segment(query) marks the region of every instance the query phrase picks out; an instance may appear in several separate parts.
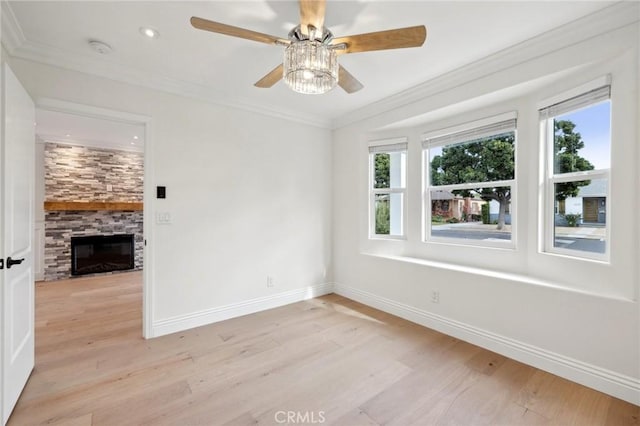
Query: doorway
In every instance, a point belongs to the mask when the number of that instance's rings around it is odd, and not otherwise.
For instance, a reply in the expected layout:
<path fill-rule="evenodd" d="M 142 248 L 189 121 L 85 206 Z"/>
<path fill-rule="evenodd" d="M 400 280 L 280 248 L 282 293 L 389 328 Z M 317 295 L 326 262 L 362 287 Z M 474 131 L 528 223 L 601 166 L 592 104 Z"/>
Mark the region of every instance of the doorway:
<path fill-rule="evenodd" d="M 595 223 L 602 224 L 606 223 L 606 197 L 583 197 L 583 221 L 587 223 Z"/>
<path fill-rule="evenodd" d="M 147 242 L 150 238 L 151 226 L 148 204 L 150 191 L 149 146 L 151 121 L 149 117 L 50 99 L 40 99 L 36 106 L 36 219 L 34 236 L 36 275 L 37 280 L 50 281 L 72 277 L 70 249 L 71 236 L 133 235 L 135 248 L 133 270 L 142 270 L 142 337 L 151 337 L 151 318 L 148 265 L 152 257 Z"/>

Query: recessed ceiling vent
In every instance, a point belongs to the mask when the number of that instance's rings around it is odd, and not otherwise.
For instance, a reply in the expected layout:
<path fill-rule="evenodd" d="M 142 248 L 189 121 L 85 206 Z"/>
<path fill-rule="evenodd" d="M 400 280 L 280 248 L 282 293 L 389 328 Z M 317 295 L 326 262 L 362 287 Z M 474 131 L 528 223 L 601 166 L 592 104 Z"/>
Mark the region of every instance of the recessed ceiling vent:
<path fill-rule="evenodd" d="M 111 46 L 103 42 L 96 40 L 89 40 L 88 44 L 91 48 L 93 50 L 101 54 L 109 54 L 112 50 Z"/>

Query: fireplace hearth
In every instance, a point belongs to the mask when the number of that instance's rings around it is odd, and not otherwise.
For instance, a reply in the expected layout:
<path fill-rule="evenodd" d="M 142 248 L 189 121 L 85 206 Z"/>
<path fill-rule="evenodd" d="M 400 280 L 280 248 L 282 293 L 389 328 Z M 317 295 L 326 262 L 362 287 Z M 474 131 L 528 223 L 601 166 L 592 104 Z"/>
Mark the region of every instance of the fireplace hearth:
<path fill-rule="evenodd" d="M 73 276 L 123 270 L 134 269 L 135 253 L 134 234 L 124 234 L 122 235 L 99 235 L 76 237 L 71 237 L 71 273 Z"/>

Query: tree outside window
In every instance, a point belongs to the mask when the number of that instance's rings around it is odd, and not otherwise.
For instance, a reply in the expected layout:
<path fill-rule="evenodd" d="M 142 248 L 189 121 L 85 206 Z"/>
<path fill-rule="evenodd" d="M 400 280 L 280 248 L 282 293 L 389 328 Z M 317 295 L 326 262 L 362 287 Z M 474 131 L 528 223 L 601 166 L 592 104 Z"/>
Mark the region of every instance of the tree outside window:
<path fill-rule="evenodd" d="M 607 211 L 611 203 L 609 195 L 609 184 L 611 137 L 611 117 L 610 86 L 605 86 L 540 110 L 540 116 L 545 134 L 544 146 L 546 150 L 545 179 L 545 251 L 578 257 L 606 260 L 607 255 L 608 234 Z"/>
<path fill-rule="evenodd" d="M 406 162 L 407 146 L 406 142 L 384 145 L 378 145 L 370 147 L 370 179 L 371 183 L 370 192 L 370 235 L 376 237 L 388 237 L 395 238 L 404 236 L 405 195 L 406 187 Z"/>
<path fill-rule="evenodd" d="M 512 240 L 511 226 L 514 216 L 510 207 L 515 187 L 515 147 L 516 141 L 515 118 L 476 127 L 470 125 L 468 130 L 425 139 L 423 145 L 428 172 L 427 189 L 425 196 L 425 209 L 430 206 L 427 238 L 475 245 L 502 246 Z M 455 207 L 448 212 L 442 212 L 441 205 L 445 201 Z"/>

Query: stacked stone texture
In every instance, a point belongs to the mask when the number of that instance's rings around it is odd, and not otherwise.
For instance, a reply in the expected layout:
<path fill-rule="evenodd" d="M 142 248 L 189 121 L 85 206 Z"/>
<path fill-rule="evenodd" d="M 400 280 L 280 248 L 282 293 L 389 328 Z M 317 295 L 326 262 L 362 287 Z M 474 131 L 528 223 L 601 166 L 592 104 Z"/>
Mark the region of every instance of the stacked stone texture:
<path fill-rule="evenodd" d="M 143 157 L 142 153 L 100 149 L 77 146 L 48 143 L 45 146 L 45 196 L 47 201 L 98 201 L 143 202 Z M 107 191 L 107 185 L 112 185 L 112 191 Z"/>
<path fill-rule="evenodd" d="M 143 202 L 143 155 L 139 153 L 48 143 L 45 146 L 45 197 L 47 201 L 90 201 Z M 45 281 L 52 281 L 71 277 L 71 237 L 97 235 L 134 234 L 135 244 L 135 270 L 142 269 L 144 244 L 143 229 L 143 214 L 139 211 L 51 211 L 45 213 Z M 112 185 L 112 191 L 107 191 L 107 185 Z"/>
<path fill-rule="evenodd" d="M 45 280 L 48 281 L 69 278 L 71 274 L 71 237 L 81 236 L 133 234 L 135 241 L 135 265 L 134 269 L 139 270 L 142 266 L 144 244 L 143 231 L 143 216 L 141 212 L 80 211 L 82 212 L 65 211 L 55 212 L 47 212 L 45 219 Z"/>

